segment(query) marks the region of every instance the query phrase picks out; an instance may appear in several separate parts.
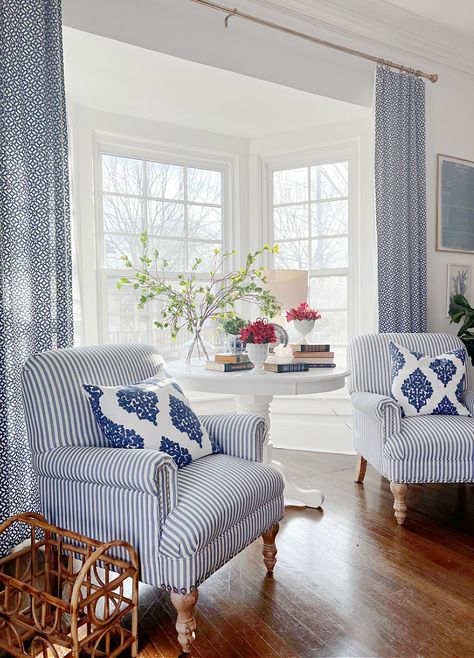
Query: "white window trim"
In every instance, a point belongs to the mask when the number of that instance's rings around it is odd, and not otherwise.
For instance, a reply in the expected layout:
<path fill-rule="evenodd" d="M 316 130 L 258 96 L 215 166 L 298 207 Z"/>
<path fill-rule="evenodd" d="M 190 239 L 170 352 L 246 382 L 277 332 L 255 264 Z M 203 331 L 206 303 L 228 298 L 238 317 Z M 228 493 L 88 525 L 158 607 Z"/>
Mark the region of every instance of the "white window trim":
<path fill-rule="evenodd" d="M 360 252 L 360 152 L 359 139 L 323 146 L 279 154 L 270 158 L 261 157 L 260 171 L 262 182 L 262 220 L 263 241 L 275 244 L 273 228 L 273 173 L 279 170 L 322 165 L 346 160 L 349 164 L 348 212 L 349 228 L 348 245 L 349 259 L 347 268 L 336 268 L 329 270 L 317 270 L 318 276 L 328 275 L 347 274 L 348 280 L 347 302 L 348 324 L 348 340 L 358 332 L 360 313 L 360 301 L 358 292 L 360 284 L 358 256 Z M 273 257 L 269 257 L 267 267 L 273 267 Z"/>
<path fill-rule="evenodd" d="M 144 141 L 93 131 L 92 168 L 93 217 L 82 217 L 79 209 L 79 214 L 81 221 L 81 270 L 94 273 L 94 293 L 84 309 L 84 323 L 86 331 L 86 343 L 95 342 L 102 344 L 107 342 L 107 308 L 106 287 L 107 277 L 116 273 L 120 275 L 124 270 L 102 267 L 104 233 L 102 195 L 102 169 L 101 160 L 102 154 L 109 154 L 205 168 L 222 172 L 223 177 L 222 204 L 222 214 L 223 220 L 222 231 L 223 249 L 240 249 L 240 228 L 233 218 L 239 215 L 238 187 L 238 156 L 231 154 L 224 154 L 160 142 L 148 142 L 144 145 Z M 232 267 L 238 267 L 237 257 L 234 257 Z M 93 280 L 88 276 L 89 282 Z"/>

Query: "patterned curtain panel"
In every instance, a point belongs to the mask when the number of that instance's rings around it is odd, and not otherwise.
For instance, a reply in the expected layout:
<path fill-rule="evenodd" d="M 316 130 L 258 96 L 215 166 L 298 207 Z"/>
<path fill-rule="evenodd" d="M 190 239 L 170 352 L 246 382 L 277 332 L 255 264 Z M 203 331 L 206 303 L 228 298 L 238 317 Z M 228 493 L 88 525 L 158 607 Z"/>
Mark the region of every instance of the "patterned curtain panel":
<path fill-rule="evenodd" d="M 67 141 L 62 52 L 61 9 L 59 0 L 1 0 L 0 5 L 0 363 L 0 522 L 14 513 L 38 508 L 38 498 L 27 441 L 21 397 L 20 376 L 22 365 L 32 353 L 53 348 L 70 346 L 73 339 Z M 0 556 L 25 537 L 18 531 L 0 539 Z"/>
<path fill-rule="evenodd" d="M 379 65 L 376 73 L 375 96 L 375 187 L 378 272 L 379 332 L 425 332 L 427 307 L 426 262 L 426 201 L 425 168 L 425 85 L 423 79 Z"/>

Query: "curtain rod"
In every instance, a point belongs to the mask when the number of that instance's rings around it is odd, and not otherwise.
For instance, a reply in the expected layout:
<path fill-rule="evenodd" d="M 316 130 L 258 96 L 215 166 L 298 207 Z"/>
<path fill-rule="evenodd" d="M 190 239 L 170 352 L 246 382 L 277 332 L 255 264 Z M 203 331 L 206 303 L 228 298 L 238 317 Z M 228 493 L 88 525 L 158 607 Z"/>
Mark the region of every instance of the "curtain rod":
<path fill-rule="evenodd" d="M 190 0 L 195 3 L 219 11 L 226 13 L 225 22 L 225 27 L 228 27 L 230 17 L 237 17 L 284 33 L 304 39 L 313 43 L 334 49 L 361 58 L 404 71 L 429 80 L 434 84 L 438 79 L 438 74 L 431 74 L 409 67 L 350 48 L 333 43 L 281 25 L 238 10 L 206 0 Z"/>

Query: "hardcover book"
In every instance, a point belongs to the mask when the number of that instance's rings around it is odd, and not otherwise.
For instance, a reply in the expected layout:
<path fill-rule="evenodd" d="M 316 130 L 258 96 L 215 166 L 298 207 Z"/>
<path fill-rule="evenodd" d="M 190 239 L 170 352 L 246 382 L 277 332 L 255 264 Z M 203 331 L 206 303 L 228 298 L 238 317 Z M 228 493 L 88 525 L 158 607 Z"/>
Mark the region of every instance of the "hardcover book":
<path fill-rule="evenodd" d="M 333 363 L 306 363 L 306 364 L 310 369 L 315 368 L 335 368 L 337 364 Z"/>
<path fill-rule="evenodd" d="M 249 363 L 249 360 L 247 354 L 219 353 L 215 355 L 215 361 L 221 363 L 229 363 L 236 364 L 245 363 Z"/>
<path fill-rule="evenodd" d="M 293 351 L 300 352 L 330 352 L 330 344 L 289 344 Z"/>
<path fill-rule="evenodd" d="M 265 363 L 263 367 L 265 370 L 276 373 L 282 373 L 303 372 L 308 371 L 309 367 L 307 363 L 295 363 L 283 364 L 269 363 Z"/>
<path fill-rule="evenodd" d="M 308 351 L 304 352 L 302 351 L 292 353 L 294 358 L 298 359 L 317 358 L 334 358 L 334 352 L 326 351 L 325 352 L 319 351 Z"/>
<path fill-rule="evenodd" d="M 222 372 L 231 372 L 243 370 L 251 370 L 254 366 L 250 362 L 240 363 L 221 363 L 213 361 L 208 361 L 205 366 L 207 370 Z"/>
<path fill-rule="evenodd" d="M 298 363 L 302 362 L 307 363 L 324 364 L 333 363 L 334 359 L 331 355 L 331 357 L 322 357 L 318 358 L 314 357 L 310 357 L 306 356 L 306 357 L 299 358 L 296 360 Z"/>

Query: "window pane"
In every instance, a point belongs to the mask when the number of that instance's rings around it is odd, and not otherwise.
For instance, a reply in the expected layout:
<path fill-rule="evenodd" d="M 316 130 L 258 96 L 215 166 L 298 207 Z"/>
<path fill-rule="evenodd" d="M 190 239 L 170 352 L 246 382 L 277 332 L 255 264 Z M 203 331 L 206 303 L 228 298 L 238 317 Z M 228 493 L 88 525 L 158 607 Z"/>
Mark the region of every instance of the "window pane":
<path fill-rule="evenodd" d="M 142 206 L 141 200 L 136 198 L 109 196 L 104 196 L 103 206 L 104 220 L 104 228 L 105 232 L 111 232 L 128 234 L 132 233 L 139 234 L 144 230 Z"/>
<path fill-rule="evenodd" d="M 309 237 L 309 228 L 308 207 L 305 203 L 304 205 L 283 206 L 275 209 L 274 218 L 274 236 L 276 240 L 280 240 Z"/>
<path fill-rule="evenodd" d="M 136 290 L 131 286 L 124 286 L 118 289 L 117 286 L 118 277 L 109 277 L 107 280 L 107 289 L 108 309 L 110 313 L 119 314 L 125 314 L 123 313 L 133 314 L 138 310 L 137 307 L 140 295 L 140 292 Z"/>
<path fill-rule="evenodd" d="M 187 170 L 187 192 L 188 200 L 192 202 L 203 203 L 221 205 L 222 174 L 220 172 L 188 167 Z"/>
<path fill-rule="evenodd" d="M 188 259 L 188 267 L 190 270 L 196 258 L 198 258 L 202 260 L 196 271 L 201 272 L 208 272 L 216 266 L 216 258 L 213 252 L 214 248 L 220 248 L 220 244 L 216 244 L 200 242 L 189 242 L 188 251 L 189 254 Z"/>
<path fill-rule="evenodd" d="M 120 289 L 116 287 L 117 278 L 111 276 L 107 281 L 108 336 L 108 340 L 113 343 L 128 342 L 145 342 L 149 340 L 149 333 L 150 319 L 149 314 L 146 309 L 142 310 L 137 309 L 140 292 L 129 286 L 125 286 Z"/>
<path fill-rule="evenodd" d="M 128 235 L 104 234 L 104 248 L 105 266 L 113 268 L 122 268 L 125 266 L 120 256 L 126 256 L 134 263 L 138 263 L 138 259 L 143 255 L 143 249 L 138 235 Z"/>
<path fill-rule="evenodd" d="M 184 167 L 165 163 L 146 162 L 148 188 L 147 195 L 150 196 L 169 199 L 184 200 Z"/>
<path fill-rule="evenodd" d="M 291 203 L 308 200 L 308 168 L 301 168 L 274 172 L 273 183 L 274 204 Z"/>
<path fill-rule="evenodd" d="M 275 255 L 275 267 L 283 269 L 308 269 L 308 241 L 295 241 L 293 242 L 285 242 L 279 245 L 279 253 Z"/>
<path fill-rule="evenodd" d="M 311 335 L 311 340 L 320 343 L 329 343 L 331 346 L 347 344 L 348 337 L 347 322 L 347 311 L 325 311 L 322 315 L 322 320 L 316 321 L 314 330 Z"/>
<path fill-rule="evenodd" d="M 312 248 L 311 269 L 321 269 L 341 267 L 348 267 L 348 239 L 344 237 L 342 238 L 336 238 L 316 239 L 312 240 Z"/>
<path fill-rule="evenodd" d="M 342 197 L 348 196 L 348 162 L 337 163 L 311 167 L 311 198 L 316 200 L 323 199 Z"/>
<path fill-rule="evenodd" d="M 137 195 L 142 194 L 143 178 L 143 162 L 136 159 L 110 155 L 102 155 L 102 162 L 103 191 L 126 194 Z"/>
<path fill-rule="evenodd" d="M 310 280 L 310 302 L 311 306 L 317 309 L 347 308 L 347 276 L 324 276 L 322 277 L 312 277 Z"/>
<path fill-rule="evenodd" d="M 184 237 L 185 233 L 184 218 L 184 204 L 178 203 L 155 201 L 147 201 L 148 213 L 148 231 L 149 235 L 162 236 L 169 236 Z"/>
<path fill-rule="evenodd" d="M 327 202 L 311 204 L 312 230 L 313 235 L 333 235 L 342 233 L 347 235 L 348 231 L 348 201 L 336 201 L 334 202 Z"/>
<path fill-rule="evenodd" d="M 190 237 L 217 240 L 221 240 L 222 230 L 222 220 L 221 209 L 208 206 L 202 206 L 188 205 L 188 232 Z"/>
<path fill-rule="evenodd" d="M 168 260 L 168 267 L 167 269 L 173 272 L 183 272 L 185 269 L 185 243 L 182 241 L 160 238 L 151 238 L 151 245 L 153 250 L 157 249 L 159 253 L 158 263 L 164 260 Z"/>

